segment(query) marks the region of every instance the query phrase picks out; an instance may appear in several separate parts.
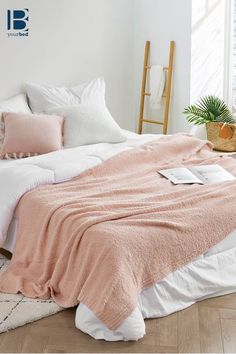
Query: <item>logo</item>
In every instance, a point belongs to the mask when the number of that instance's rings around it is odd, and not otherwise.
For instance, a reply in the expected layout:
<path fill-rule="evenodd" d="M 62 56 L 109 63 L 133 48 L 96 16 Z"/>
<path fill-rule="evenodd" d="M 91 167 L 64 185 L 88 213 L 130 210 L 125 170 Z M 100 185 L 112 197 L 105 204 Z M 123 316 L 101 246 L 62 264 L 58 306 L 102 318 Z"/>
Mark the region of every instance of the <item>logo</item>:
<path fill-rule="evenodd" d="M 17 36 L 23 37 L 23 36 L 27 37 L 29 33 L 29 9 L 22 9 L 18 10 L 7 10 L 7 23 L 8 37 L 12 36 L 16 37 Z"/>

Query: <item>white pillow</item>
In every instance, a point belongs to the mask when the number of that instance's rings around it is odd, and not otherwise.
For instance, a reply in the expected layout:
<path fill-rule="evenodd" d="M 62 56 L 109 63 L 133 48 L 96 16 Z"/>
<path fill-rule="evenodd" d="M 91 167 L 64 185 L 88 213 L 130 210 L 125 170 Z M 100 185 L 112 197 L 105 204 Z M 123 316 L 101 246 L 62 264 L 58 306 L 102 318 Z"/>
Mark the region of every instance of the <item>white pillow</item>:
<path fill-rule="evenodd" d="M 27 113 L 32 113 L 29 107 L 27 102 L 27 98 L 25 94 L 19 94 L 15 96 L 6 100 L 0 102 L 0 113 L 5 112 Z"/>
<path fill-rule="evenodd" d="M 82 145 L 92 144 L 105 142 L 108 143 L 116 143 L 125 141 L 126 137 L 122 130 L 112 117 L 105 105 L 90 103 L 82 104 L 75 106 L 66 106 L 58 108 L 53 108 L 47 111 L 48 114 L 55 114 L 64 117 L 64 144 L 65 148 L 70 148 Z"/>
<path fill-rule="evenodd" d="M 105 83 L 103 78 L 98 78 L 91 81 L 78 86 L 69 88 L 63 87 L 53 87 L 45 85 L 25 84 L 25 88 L 29 99 L 30 106 L 33 112 L 38 113 L 42 113 L 54 107 L 68 106 L 73 105 L 77 105 L 83 103 L 93 102 L 94 103 L 105 104 Z"/>
<path fill-rule="evenodd" d="M 5 112 L 25 113 L 32 113 L 28 105 L 26 95 L 24 94 L 20 94 L 8 99 L 1 102 L 0 103 L 0 150 L 2 145 L 4 137 L 4 124 L 2 121 L 2 113 Z"/>

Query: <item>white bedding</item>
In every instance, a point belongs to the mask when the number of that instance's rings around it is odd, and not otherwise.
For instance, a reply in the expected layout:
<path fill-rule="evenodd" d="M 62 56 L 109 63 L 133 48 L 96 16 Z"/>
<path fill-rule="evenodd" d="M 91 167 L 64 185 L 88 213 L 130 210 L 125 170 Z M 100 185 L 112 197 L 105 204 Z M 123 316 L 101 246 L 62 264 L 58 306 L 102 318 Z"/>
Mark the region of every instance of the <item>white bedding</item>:
<path fill-rule="evenodd" d="M 104 143 L 89 145 L 58 151 L 43 155 L 19 160 L 1 161 L 0 168 L 0 194 L 1 198 L 0 203 L 0 248 L 5 244 L 10 223 L 14 215 L 15 209 L 21 197 L 28 191 L 42 185 L 48 184 L 61 183 L 79 175 L 86 170 L 99 164 L 105 160 L 121 152 L 150 141 L 159 136 L 149 135 L 139 136 L 133 133 L 125 132 L 129 138 L 125 142 L 116 144 Z"/>
<path fill-rule="evenodd" d="M 82 304 L 78 306 L 76 314 L 76 327 L 95 338 L 113 341 L 120 340 L 137 340 L 145 335 L 144 318 L 161 317 L 185 308 L 202 299 L 231 293 L 236 291 L 236 230 L 219 244 L 196 260 L 176 271 L 151 288 L 145 290 L 140 294 L 137 307 L 133 312 L 116 331 L 111 331 L 100 322 L 91 311 Z M 17 218 L 14 214 L 19 198 L 28 190 L 42 184 L 49 183 L 59 183 L 78 175 L 86 169 L 96 165 L 120 152 L 142 144 L 157 138 L 159 136 L 149 135 L 138 136 L 135 134 L 126 132 L 128 138 L 127 142 L 116 144 L 100 144 L 84 146 L 77 148 L 51 153 L 43 156 L 34 157 L 16 161 L 1 161 L 0 166 L 0 239 L 4 240 L 0 245 L 12 252 L 16 241 L 17 231 Z"/>

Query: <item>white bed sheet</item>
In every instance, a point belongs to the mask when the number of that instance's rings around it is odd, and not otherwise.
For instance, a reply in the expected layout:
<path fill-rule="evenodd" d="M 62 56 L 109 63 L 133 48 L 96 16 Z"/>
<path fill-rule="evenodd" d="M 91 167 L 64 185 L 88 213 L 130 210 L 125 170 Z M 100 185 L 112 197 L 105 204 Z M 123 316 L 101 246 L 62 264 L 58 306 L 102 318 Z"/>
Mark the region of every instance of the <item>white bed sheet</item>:
<path fill-rule="evenodd" d="M 130 316 L 123 322 L 121 326 L 114 331 L 109 330 L 85 305 L 81 304 L 78 306 L 76 314 L 76 327 L 96 339 L 103 339 L 109 341 L 120 341 L 137 340 L 141 338 L 145 335 L 145 323 L 143 319 L 163 317 L 186 308 L 199 301 L 209 298 L 228 294 L 236 292 L 236 229 L 231 235 L 193 262 L 188 264 L 169 275 L 157 284 L 143 291 L 139 296 L 138 305 Z"/>
<path fill-rule="evenodd" d="M 77 309 L 75 322 L 77 328 L 97 339 L 104 339 L 109 341 L 126 340 L 137 340 L 141 338 L 145 335 L 145 318 L 162 317 L 190 306 L 197 301 L 207 298 L 231 293 L 236 291 L 236 230 L 224 240 L 196 260 L 183 267 L 171 274 L 154 286 L 144 290 L 139 296 L 139 300 L 136 308 L 133 312 L 122 324 L 117 330 L 111 331 L 100 321 L 96 317 L 84 304 L 80 304 Z M 15 214 L 10 225 L 6 242 L 4 248 L 12 252 L 16 241 L 18 220 Z M 110 147 L 110 151 L 103 151 L 103 155 L 102 159 L 106 159 L 108 156 L 116 154 L 119 150 L 119 144 L 115 144 Z M 129 138 L 126 144 L 127 148 L 137 145 L 133 142 L 139 139 L 136 134 L 130 133 L 126 133 Z M 80 148 L 87 151 L 91 155 L 95 151 L 93 146 Z M 151 136 L 147 136 L 146 139 L 142 137 L 142 142 L 150 141 Z M 124 143 L 122 143 L 122 150 L 124 147 Z M 2 163 L 8 162 L 0 162 L 0 168 Z"/>
<path fill-rule="evenodd" d="M 66 163 L 67 168 L 70 169 L 73 176 L 74 170 L 73 172 L 74 163 L 78 161 L 78 169 L 81 173 L 88 169 L 101 163 L 111 157 L 116 155 L 121 152 L 125 151 L 159 138 L 163 135 L 146 134 L 141 136 L 129 131 L 123 130 L 127 138 L 127 141 L 115 144 L 103 143 L 81 146 L 76 148 L 63 150 L 44 155 L 16 160 L 0 160 L 0 168 L 3 166 L 10 166 L 17 167 L 21 165 L 26 165 L 39 166 L 45 169 L 50 169 L 58 165 L 62 165 Z M 9 226 L 6 240 L 3 248 L 13 253 L 13 251 L 16 240 L 17 230 L 17 217 L 15 213 Z M 64 173 L 63 169 L 56 169 L 57 180 L 63 180 Z M 67 180 L 66 176 L 65 180 Z"/>

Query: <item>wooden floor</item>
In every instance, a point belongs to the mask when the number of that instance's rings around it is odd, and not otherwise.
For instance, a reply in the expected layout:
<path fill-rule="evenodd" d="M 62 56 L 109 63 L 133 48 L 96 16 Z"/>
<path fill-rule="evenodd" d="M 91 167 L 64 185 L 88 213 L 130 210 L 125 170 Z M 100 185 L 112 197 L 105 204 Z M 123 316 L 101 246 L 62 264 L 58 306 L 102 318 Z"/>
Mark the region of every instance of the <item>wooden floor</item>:
<path fill-rule="evenodd" d="M 47 353 L 58 352 L 62 353 L 66 352 L 93 353 L 107 352 L 112 353 L 120 352 L 121 353 L 154 353 L 166 352 L 181 353 L 194 353 L 198 352 L 215 353 L 220 353 L 224 352 L 231 353 L 236 353 L 236 293 L 232 295 L 206 300 L 191 307 L 185 310 L 162 319 L 146 320 L 146 327 L 147 335 L 141 340 L 137 342 L 122 342 L 110 343 L 102 341 L 97 341 L 82 333 L 74 327 L 74 310 L 68 310 L 34 323 L 0 335 L 0 352 L 21 352 L 25 353 L 30 352 L 40 352 Z"/>

